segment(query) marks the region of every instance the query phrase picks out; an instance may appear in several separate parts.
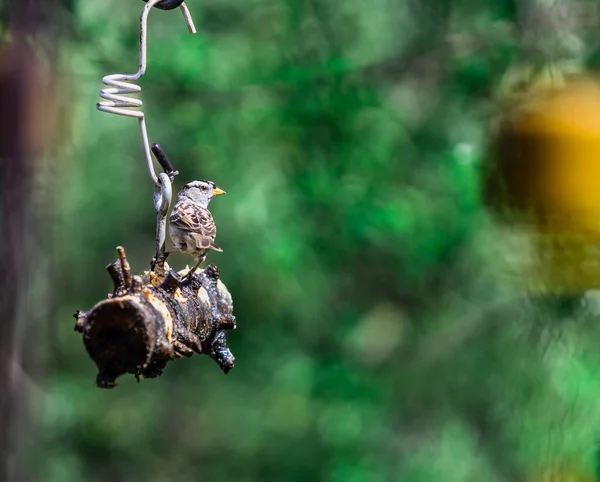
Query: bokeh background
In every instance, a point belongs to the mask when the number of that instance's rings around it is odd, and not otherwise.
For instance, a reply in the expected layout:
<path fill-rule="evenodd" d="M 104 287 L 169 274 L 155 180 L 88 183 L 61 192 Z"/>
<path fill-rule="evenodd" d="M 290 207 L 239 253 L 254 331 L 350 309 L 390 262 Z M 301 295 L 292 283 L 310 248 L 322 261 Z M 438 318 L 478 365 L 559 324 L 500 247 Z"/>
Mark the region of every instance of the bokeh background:
<path fill-rule="evenodd" d="M 95 111 L 103 75 L 136 71 L 140 0 L 73 0 L 54 3 L 51 54 L 39 37 L 32 43 L 52 75 L 53 108 L 45 116 L 59 140 L 41 157 L 34 193 L 43 193 L 46 228 L 38 237 L 50 267 L 37 280 L 27 307 L 47 306 L 47 316 L 31 318 L 24 359 L 31 359 L 28 418 L 18 433 L 23 479 L 50 482 L 285 481 L 372 482 L 596 481 L 598 432 L 600 428 L 600 338 L 597 254 L 600 185 L 587 183 L 586 229 L 560 225 L 540 236 L 539 222 L 550 212 L 527 203 L 523 211 L 545 214 L 524 219 L 507 218 L 492 181 L 500 179 L 496 163 L 513 161 L 527 192 L 566 124 L 583 119 L 582 106 L 590 106 L 587 124 L 561 144 L 566 173 L 575 165 L 569 150 L 585 137 L 591 143 L 581 152 L 587 166 L 567 196 L 580 194 L 579 179 L 598 179 L 600 108 L 595 88 L 576 90 L 580 103 L 556 106 L 553 116 L 535 124 L 522 117 L 539 91 L 569 87 L 570 75 L 592 75 L 600 57 L 600 2 L 523 0 L 188 0 L 199 34 L 190 36 L 178 11 L 150 14 L 148 71 L 140 82 L 151 140 L 161 144 L 178 170 L 177 187 L 193 179 L 211 179 L 228 193 L 211 204 L 223 253 L 210 254 L 233 298 L 239 328 L 227 337 L 237 365 L 227 376 L 206 356 L 171 362 L 161 378 L 138 382 L 125 376 L 114 391 L 95 388 L 95 369 L 74 329 L 73 311 L 90 308 L 112 288 L 104 267 L 115 258 L 115 246 L 124 245 L 135 273 L 146 269 L 154 251 L 155 216 L 136 121 Z M 494 148 L 503 124 L 514 116 L 521 120 L 511 132 L 533 129 L 545 149 L 531 148 L 543 162 L 533 169 L 510 136 L 507 148 Z M 191 260 L 174 254 L 169 264 L 181 269 Z M 15 41 L 6 24 L 0 31 L 7 45 Z M 538 271 L 558 262 L 550 280 Z M 575 220 L 580 204 L 562 216 Z"/>

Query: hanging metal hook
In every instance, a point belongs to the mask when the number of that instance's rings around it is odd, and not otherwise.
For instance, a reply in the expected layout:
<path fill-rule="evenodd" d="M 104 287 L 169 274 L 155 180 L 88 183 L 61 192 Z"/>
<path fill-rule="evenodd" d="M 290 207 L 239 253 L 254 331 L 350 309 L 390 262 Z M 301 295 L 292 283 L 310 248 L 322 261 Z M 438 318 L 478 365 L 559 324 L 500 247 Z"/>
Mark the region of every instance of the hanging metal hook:
<path fill-rule="evenodd" d="M 174 170 L 172 165 L 165 152 L 159 144 L 153 144 L 151 148 L 154 155 L 165 172 L 158 174 L 159 187 L 154 186 L 154 205 L 157 216 L 156 235 L 156 252 L 151 264 L 152 270 L 155 270 L 156 266 L 162 266 L 166 258 L 165 250 L 166 242 L 166 218 L 172 198 L 172 184 L 174 177 L 178 172 Z"/>
<path fill-rule="evenodd" d="M 156 187 L 160 187 L 159 181 L 156 175 L 151 157 L 149 141 L 144 114 L 141 110 L 135 110 L 143 107 L 143 101 L 128 96 L 141 92 L 141 87 L 131 82 L 138 80 L 145 74 L 147 65 L 147 25 L 149 13 L 153 7 L 168 0 L 148 0 L 142 12 L 140 20 L 140 45 L 139 68 L 135 74 L 114 74 L 103 77 L 102 82 L 109 87 L 101 90 L 100 95 L 105 101 L 98 102 L 96 106 L 98 110 L 118 115 L 136 118 L 138 119 L 144 155 L 149 176 Z M 188 30 L 193 34 L 197 32 L 187 6 L 183 2 L 178 6 L 182 11 Z"/>
<path fill-rule="evenodd" d="M 154 263 L 164 261 L 166 240 L 166 229 L 167 215 L 172 197 L 172 187 L 171 180 L 166 173 L 158 173 L 158 179 L 161 187 L 154 187 L 154 204 L 157 216 L 156 235 L 156 251 L 154 259 Z"/>
<path fill-rule="evenodd" d="M 150 146 L 144 114 L 140 109 L 143 105 L 143 101 L 129 96 L 141 92 L 141 87 L 131 82 L 138 80 L 145 74 L 147 65 L 147 26 L 149 13 L 154 6 L 165 10 L 180 8 L 189 31 L 194 34 L 196 30 L 190 14 L 184 2 L 179 0 L 145 0 L 146 4 L 143 9 L 140 20 L 139 69 L 135 74 L 114 74 L 103 77 L 102 82 L 109 87 L 100 91 L 100 97 L 106 100 L 98 102 L 96 106 L 98 110 L 109 113 L 138 119 L 143 150 L 148 174 L 154 185 L 154 192 L 153 197 L 155 210 L 157 215 L 156 240 L 156 253 L 152 265 L 153 270 L 155 264 L 164 262 L 165 256 L 166 224 L 166 216 L 172 200 L 172 184 L 174 177 L 177 173 L 158 144 Z M 154 154 L 165 172 L 156 175 L 151 150 Z"/>

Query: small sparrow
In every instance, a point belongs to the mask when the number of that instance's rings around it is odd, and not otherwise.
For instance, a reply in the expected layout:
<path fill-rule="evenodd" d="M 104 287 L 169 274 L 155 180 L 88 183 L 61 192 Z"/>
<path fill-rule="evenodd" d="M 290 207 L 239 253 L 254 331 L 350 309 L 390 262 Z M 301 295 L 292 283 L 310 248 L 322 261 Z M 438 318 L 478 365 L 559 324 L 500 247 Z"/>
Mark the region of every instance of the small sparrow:
<path fill-rule="evenodd" d="M 179 193 L 174 207 L 170 217 L 169 230 L 170 236 L 175 246 L 175 250 L 194 256 L 196 264 L 187 274 L 188 279 L 192 276 L 201 263 L 205 260 L 207 252 L 211 250 L 222 252 L 221 248 L 214 244 L 216 233 L 216 226 L 208 207 L 209 203 L 215 197 L 226 193 L 220 189 L 212 182 L 203 180 L 201 181 L 193 181 L 185 185 Z"/>

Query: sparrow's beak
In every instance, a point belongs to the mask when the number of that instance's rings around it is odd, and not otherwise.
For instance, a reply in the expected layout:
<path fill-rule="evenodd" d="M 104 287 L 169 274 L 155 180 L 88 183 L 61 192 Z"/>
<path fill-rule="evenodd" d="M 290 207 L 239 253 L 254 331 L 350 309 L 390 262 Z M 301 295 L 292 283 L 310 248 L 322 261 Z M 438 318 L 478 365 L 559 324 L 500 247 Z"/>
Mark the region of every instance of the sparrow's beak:
<path fill-rule="evenodd" d="M 216 186 L 213 191 L 215 197 L 216 196 L 222 195 L 227 193 Z"/>

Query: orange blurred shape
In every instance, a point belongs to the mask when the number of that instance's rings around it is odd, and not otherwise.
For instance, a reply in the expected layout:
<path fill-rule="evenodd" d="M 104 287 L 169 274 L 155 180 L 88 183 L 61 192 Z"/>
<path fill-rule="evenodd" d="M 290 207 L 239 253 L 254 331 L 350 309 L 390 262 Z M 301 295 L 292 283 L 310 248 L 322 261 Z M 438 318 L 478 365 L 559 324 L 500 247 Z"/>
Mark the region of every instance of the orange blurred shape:
<path fill-rule="evenodd" d="M 596 482 L 596 476 L 585 473 L 583 470 L 572 470 L 565 468 L 563 469 L 558 469 L 548 470 L 542 473 L 526 479 L 529 482 Z"/>
<path fill-rule="evenodd" d="M 577 291 L 600 287 L 600 251 L 593 249 L 600 241 L 600 86 L 596 80 L 588 77 L 571 81 L 559 90 L 547 90 L 533 94 L 505 114 L 498 125 L 484 178 L 484 199 L 486 204 L 506 222 L 533 227 L 537 237 L 535 241 L 538 253 L 543 261 L 538 266 L 546 290 Z"/>

